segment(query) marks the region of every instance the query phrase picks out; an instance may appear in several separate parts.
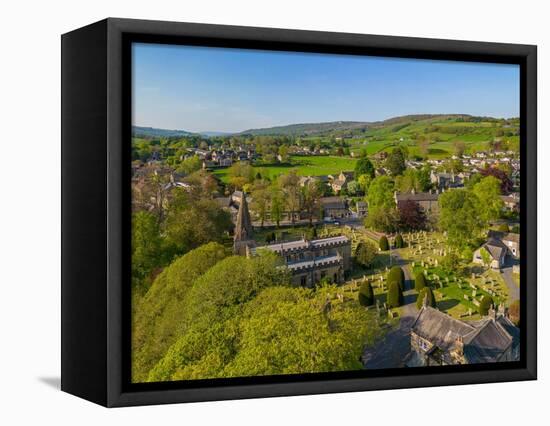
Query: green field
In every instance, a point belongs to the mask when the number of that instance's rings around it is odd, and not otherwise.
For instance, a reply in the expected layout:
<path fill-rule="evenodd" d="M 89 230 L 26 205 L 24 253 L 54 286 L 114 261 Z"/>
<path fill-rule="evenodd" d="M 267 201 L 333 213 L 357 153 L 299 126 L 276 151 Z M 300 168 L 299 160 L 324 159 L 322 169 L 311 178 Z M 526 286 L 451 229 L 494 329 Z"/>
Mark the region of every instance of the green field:
<path fill-rule="evenodd" d="M 342 171 L 353 171 L 357 160 L 349 157 L 325 156 L 291 156 L 291 164 L 287 164 L 263 166 L 254 166 L 255 172 L 260 172 L 262 176 L 271 178 L 271 180 L 282 174 L 288 173 L 291 170 L 296 170 L 298 175 L 305 176 L 315 176 L 333 174 L 338 174 Z M 228 183 L 228 169 L 218 169 L 213 172 L 225 183 Z"/>

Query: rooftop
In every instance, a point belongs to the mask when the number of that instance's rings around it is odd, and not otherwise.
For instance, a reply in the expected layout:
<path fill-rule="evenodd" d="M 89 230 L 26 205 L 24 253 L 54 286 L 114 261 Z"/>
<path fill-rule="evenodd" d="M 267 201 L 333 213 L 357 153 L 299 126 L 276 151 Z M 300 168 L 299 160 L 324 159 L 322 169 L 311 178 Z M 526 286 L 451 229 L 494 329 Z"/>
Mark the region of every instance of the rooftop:
<path fill-rule="evenodd" d="M 295 251 L 304 250 L 310 248 L 320 248 L 349 243 L 349 239 L 345 236 L 338 236 L 332 237 L 308 241 L 303 238 L 299 240 L 295 241 L 282 242 L 278 243 L 261 246 L 252 249 L 252 253 L 255 254 L 257 250 L 266 249 L 274 252 L 280 254 L 291 251 Z"/>

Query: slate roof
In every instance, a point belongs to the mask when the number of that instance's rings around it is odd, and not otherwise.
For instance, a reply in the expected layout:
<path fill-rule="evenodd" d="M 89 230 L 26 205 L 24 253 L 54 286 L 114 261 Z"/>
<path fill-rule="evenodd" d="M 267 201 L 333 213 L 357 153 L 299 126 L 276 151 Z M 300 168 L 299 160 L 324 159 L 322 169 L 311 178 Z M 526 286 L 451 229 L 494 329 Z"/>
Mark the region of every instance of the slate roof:
<path fill-rule="evenodd" d="M 503 241 L 509 241 L 517 243 L 519 243 L 520 235 L 520 234 L 515 233 L 498 231 L 490 230 L 488 233 L 488 238 Z"/>
<path fill-rule="evenodd" d="M 428 306 L 421 308 L 411 328 L 414 333 L 435 345 L 444 358 L 456 343 L 458 337 L 462 337 L 464 348 L 464 355 L 469 363 L 484 363 L 497 361 L 500 357 L 509 347 L 519 345 L 519 330 L 508 318 L 501 316 L 495 318 L 486 318 L 479 321 L 466 323 Z"/>
<path fill-rule="evenodd" d="M 335 196 L 331 197 L 322 197 L 320 200 L 321 203 L 324 209 L 346 209 L 347 207 L 347 203 L 345 199 L 341 197 Z"/>
<path fill-rule="evenodd" d="M 340 245 L 349 243 L 349 239 L 345 236 L 334 236 L 336 237 L 331 237 L 308 241 L 304 239 L 297 240 L 272 244 L 254 248 L 252 251 L 254 253 L 258 250 L 267 249 L 279 254 L 284 254 L 284 253 L 301 251 L 310 248 L 320 248 Z"/>
<path fill-rule="evenodd" d="M 503 242 L 498 239 L 494 238 L 490 238 L 483 246 L 488 251 L 492 258 L 496 260 L 500 260 L 502 256 L 506 254 L 507 250 L 506 246 Z"/>
<path fill-rule="evenodd" d="M 411 328 L 415 333 L 445 351 L 451 349 L 459 336 L 463 336 L 476 330 L 472 325 L 455 319 L 448 315 L 436 309 L 429 307 L 422 307 L 419 312 Z"/>
<path fill-rule="evenodd" d="M 464 354 L 469 363 L 484 363 L 497 361 L 500 357 L 512 343 L 513 338 L 498 322 L 492 319 L 485 319 L 479 323 L 476 330 L 468 335 L 464 336 Z"/>
<path fill-rule="evenodd" d="M 437 201 L 439 197 L 439 193 L 432 193 L 426 192 L 424 193 L 398 193 L 396 196 L 397 202 L 412 201 Z"/>

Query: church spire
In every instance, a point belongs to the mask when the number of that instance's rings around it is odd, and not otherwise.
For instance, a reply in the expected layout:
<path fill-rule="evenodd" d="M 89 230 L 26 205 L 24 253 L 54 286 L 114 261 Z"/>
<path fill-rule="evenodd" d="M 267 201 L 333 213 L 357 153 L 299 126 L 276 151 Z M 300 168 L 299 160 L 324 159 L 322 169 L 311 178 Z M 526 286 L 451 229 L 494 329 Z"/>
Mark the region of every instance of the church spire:
<path fill-rule="evenodd" d="M 246 250 L 246 247 L 253 243 L 252 237 L 253 233 L 253 229 L 246 199 L 246 194 L 243 190 L 237 216 L 234 235 L 234 253 L 244 255 Z"/>

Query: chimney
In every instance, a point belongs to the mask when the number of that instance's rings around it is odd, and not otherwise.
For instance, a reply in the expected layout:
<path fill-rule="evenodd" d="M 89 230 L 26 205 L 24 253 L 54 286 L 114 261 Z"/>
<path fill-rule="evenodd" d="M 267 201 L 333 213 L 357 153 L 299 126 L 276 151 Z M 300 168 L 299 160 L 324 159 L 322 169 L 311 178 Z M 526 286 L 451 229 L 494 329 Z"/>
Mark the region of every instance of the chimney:
<path fill-rule="evenodd" d="M 463 357 L 464 353 L 464 346 L 463 337 L 460 335 L 456 337 L 455 344 L 455 352 L 459 357 Z"/>
<path fill-rule="evenodd" d="M 491 305 L 490 309 L 488 311 L 488 317 L 491 319 L 496 320 L 497 314 L 497 312 L 494 306 L 495 305 Z"/>
<path fill-rule="evenodd" d="M 429 302 L 428 301 L 428 292 L 425 292 L 425 294 L 423 300 L 422 305 L 424 308 L 428 307 Z"/>

